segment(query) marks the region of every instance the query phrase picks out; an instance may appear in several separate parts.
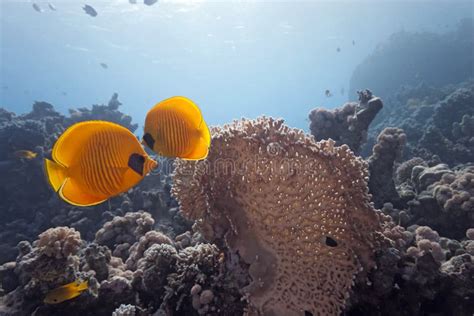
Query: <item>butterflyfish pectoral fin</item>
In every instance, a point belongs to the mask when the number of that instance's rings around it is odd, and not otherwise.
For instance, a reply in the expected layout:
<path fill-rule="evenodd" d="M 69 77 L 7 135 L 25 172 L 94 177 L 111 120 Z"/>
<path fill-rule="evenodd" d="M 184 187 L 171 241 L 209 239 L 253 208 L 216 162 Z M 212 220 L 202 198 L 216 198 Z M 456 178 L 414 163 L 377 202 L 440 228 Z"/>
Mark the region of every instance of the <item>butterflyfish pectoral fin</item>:
<path fill-rule="evenodd" d="M 67 178 L 64 183 L 59 190 L 60 197 L 68 203 L 77 206 L 91 206 L 96 205 L 102 203 L 107 200 L 107 198 L 103 198 L 92 195 L 83 191 L 79 185 L 71 178 Z"/>

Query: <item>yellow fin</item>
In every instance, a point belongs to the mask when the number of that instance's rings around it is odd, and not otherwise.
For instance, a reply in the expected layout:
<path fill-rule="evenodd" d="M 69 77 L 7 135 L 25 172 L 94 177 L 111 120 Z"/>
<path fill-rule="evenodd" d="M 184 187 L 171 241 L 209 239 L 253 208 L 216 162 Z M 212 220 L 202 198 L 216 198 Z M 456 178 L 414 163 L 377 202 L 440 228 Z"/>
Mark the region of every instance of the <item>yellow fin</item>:
<path fill-rule="evenodd" d="M 55 191 L 56 192 L 58 192 L 60 188 L 63 184 L 66 178 L 66 168 L 48 159 L 44 159 L 44 161 L 45 171 L 49 182 Z"/>
<path fill-rule="evenodd" d="M 197 141 L 194 145 L 193 150 L 187 155 L 181 158 L 187 160 L 198 160 L 205 159 L 208 154 L 211 142 L 211 137 L 209 129 L 205 121 L 203 120 L 200 126 L 198 131 L 199 137 Z"/>
<path fill-rule="evenodd" d="M 191 153 L 181 158 L 185 160 L 199 160 L 204 159 L 207 157 L 209 150 L 209 142 L 207 138 L 203 136 L 201 136 L 196 143 Z"/>
<path fill-rule="evenodd" d="M 76 281 L 77 283 L 77 291 L 84 291 L 88 289 L 88 280 L 82 281 L 78 280 Z"/>
<path fill-rule="evenodd" d="M 205 121 L 203 119 L 202 122 L 199 128 L 199 133 L 200 131 L 201 136 L 208 147 L 210 147 L 211 141 L 211 136 L 210 131 Z"/>
<path fill-rule="evenodd" d="M 99 204 L 107 200 L 107 198 L 102 198 L 94 196 L 84 192 L 76 182 L 72 178 L 67 178 L 63 185 L 61 187 L 59 191 L 59 196 L 65 201 L 70 204 L 77 206 L 91 206 Z"/>

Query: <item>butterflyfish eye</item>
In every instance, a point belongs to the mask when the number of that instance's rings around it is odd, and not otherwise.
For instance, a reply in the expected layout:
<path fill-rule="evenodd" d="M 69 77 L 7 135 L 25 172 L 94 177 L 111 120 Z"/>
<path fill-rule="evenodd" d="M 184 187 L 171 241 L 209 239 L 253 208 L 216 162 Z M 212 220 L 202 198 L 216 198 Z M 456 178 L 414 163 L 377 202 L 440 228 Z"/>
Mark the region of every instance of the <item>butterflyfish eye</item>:
<path fill-rule="evenodd" d="M 146 133 L 143 137 L 143 139 L 145 143 L 149 148 L 153 150 L 155 141 L 152 136 L 148 133 Z"/>
<path fill-rule="evenodd" d="M 128 166 L 134 171 L 140 175 L 142 176 L 144 167 L 145 159 L 146 158 L 141 155 L 136 153 L 132 153 L 134 154 L 131 154 L 128 162 Z"/>

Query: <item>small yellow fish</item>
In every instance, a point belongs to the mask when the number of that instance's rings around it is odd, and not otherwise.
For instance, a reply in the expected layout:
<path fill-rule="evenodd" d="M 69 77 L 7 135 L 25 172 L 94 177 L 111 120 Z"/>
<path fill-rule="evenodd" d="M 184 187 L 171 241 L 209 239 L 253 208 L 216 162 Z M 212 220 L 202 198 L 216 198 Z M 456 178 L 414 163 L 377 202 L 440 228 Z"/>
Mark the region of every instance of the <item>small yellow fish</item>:
<path fill-rule="evenodd" d="M 58 304 L 63 302 L 74 298 L 80 295 L 80 294 L 88 289 L 88 281 L 77 280 L 70 283 L 59 287 L 52 290 L 46 295 L 43 302 L 47 304 Z"/>
<path fill-rule="evenodd" d="M 53 147 L 52 156 L 53 161 L 45 158 L 45 170 L 50 184 L 63 200 L 73 205 L 80 206 L 89 206 L 101 203 L 114 196 L 127 191 L 141 181 L 145 175 L 157 166 L 157 162 L 149 157 L 134 134 L 127 129 L 117 124 L 103 121 L 88 121 L 75 124 L 66 130 L 59 138 Z"/>
<path fill-rule="evenodd" d="M 37 157 L 37 153 L 34 152 L 29 150 L 17 150 L 19 151 L 15 151 L 14 154 L 15 157 L 18 158 L 24 159 L 31 160 Z"/>
<path fill-rule="evenodd" d="M 143 143 L 155 152 L 163 156 L 170 157 L 176 157 L 189 160 L 199 160 L 207 157 L 210 145 L 211 139 L 210 133 L 207 125 L 203 118 L 200 110 L 194 102 L 184 97 L 177 96 L 164 100 L 157 104 L 147 113 L 144 130 Z"/>

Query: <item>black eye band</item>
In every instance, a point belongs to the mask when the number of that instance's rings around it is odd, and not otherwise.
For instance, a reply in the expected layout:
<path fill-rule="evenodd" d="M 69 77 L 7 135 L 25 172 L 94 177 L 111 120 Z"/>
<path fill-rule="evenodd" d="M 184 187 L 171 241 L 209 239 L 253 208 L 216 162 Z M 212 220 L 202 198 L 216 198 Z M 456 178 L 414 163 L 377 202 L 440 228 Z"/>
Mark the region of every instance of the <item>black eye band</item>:
<path fill-rule="evenodd" d="M 131 155 L 128 162 L 128 166 L 134 171 L 140 175 L 143 176 L 143 172 L 145 159 L 142 155 L 134 153 L 134 154 Z"/>
<path fill-rule="evenodd" d="M 145 143 L 149 148 L 153 150 L 155 141 L 152 136 L 148 133 L 146 133 L 143 137 L 143 139 Z"/>

